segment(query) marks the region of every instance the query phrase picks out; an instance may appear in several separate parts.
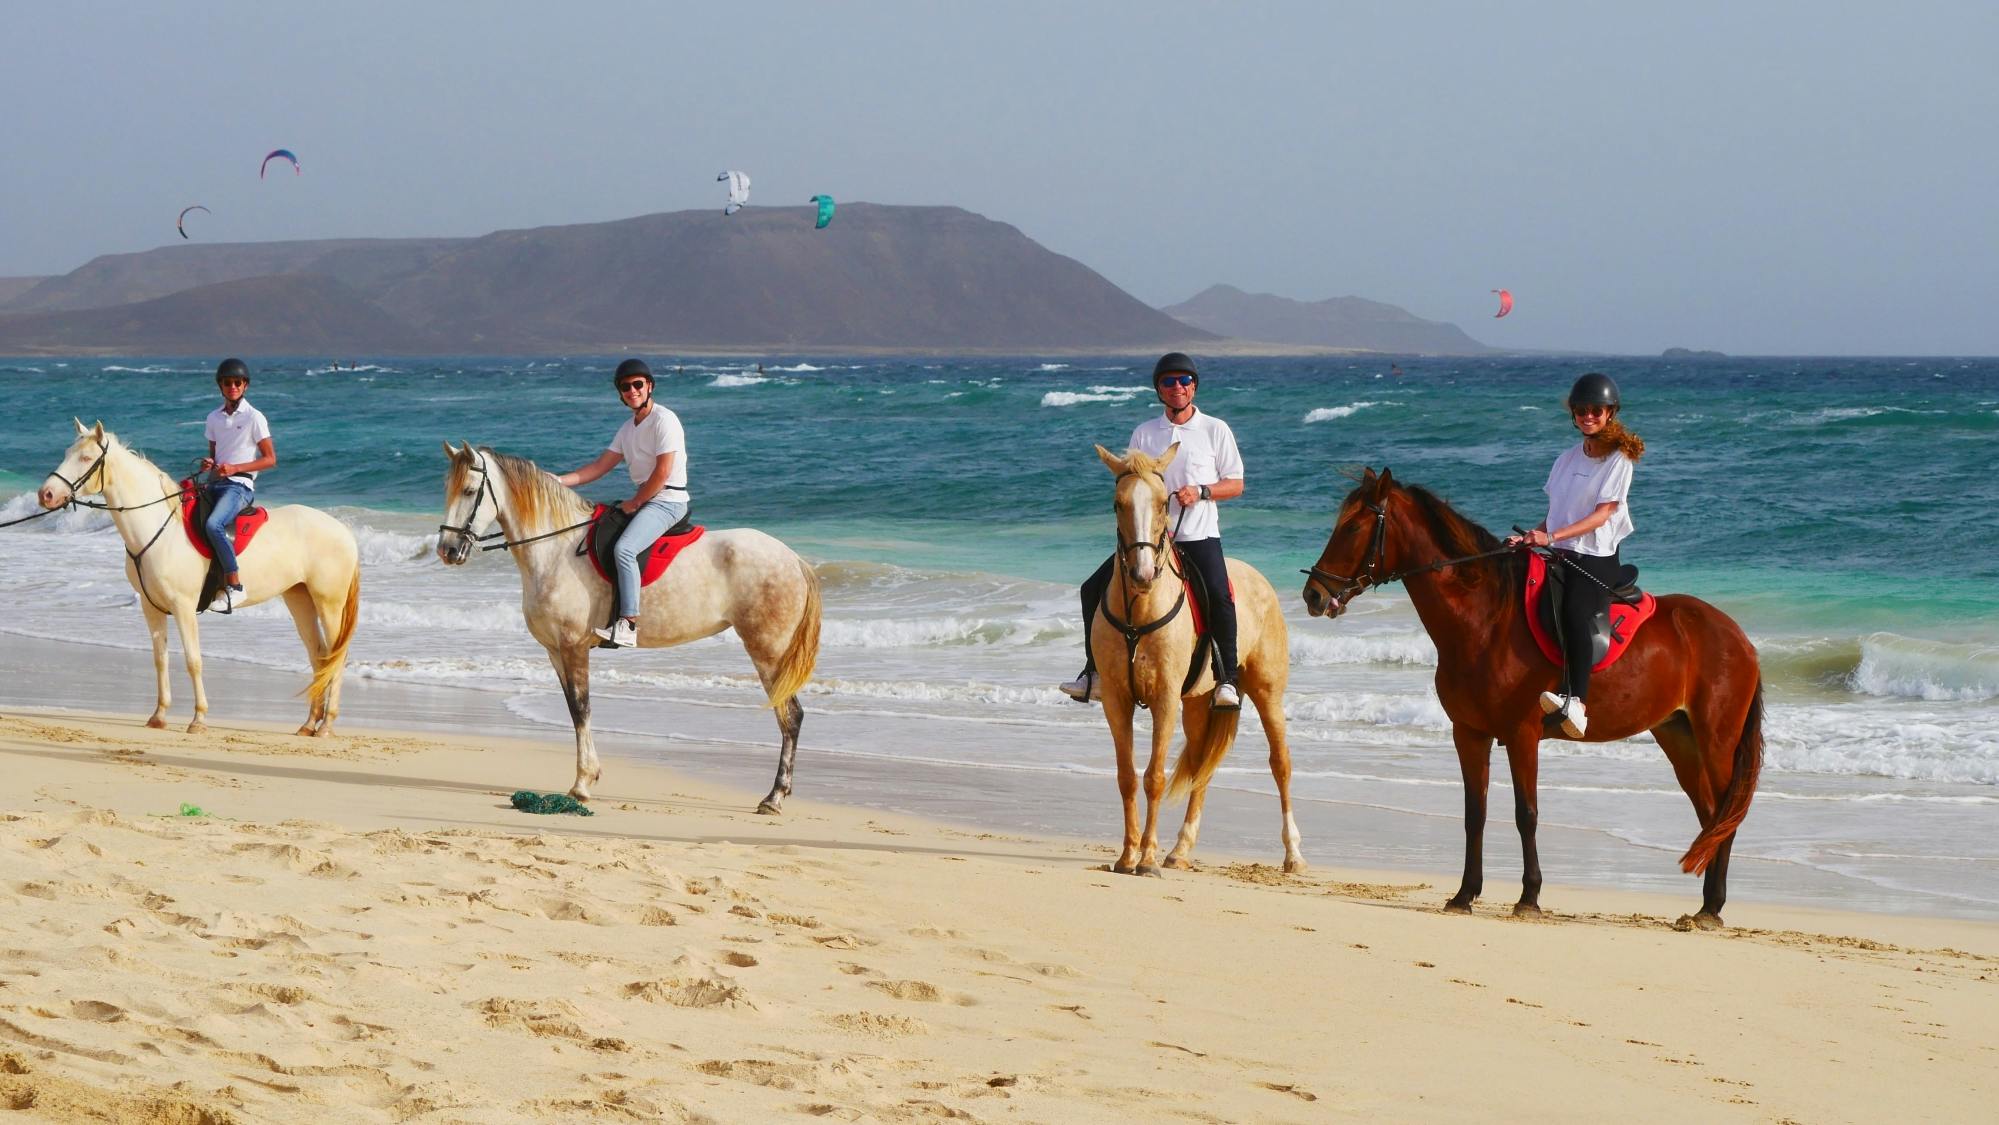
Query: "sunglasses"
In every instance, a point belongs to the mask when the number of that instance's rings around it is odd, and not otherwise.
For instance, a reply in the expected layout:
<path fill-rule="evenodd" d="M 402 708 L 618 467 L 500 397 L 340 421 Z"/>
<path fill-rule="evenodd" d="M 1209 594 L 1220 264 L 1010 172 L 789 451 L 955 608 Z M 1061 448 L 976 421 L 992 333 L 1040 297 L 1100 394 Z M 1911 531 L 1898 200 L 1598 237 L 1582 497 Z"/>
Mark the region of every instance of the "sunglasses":
<path fill-rule="evenodd" d="M 218 381 L 218 385 L 224 387 L 247 387 L 247 381 L 240 379 L 227 379 Z"/>
<path fill-rule="evenodd" d="M 1591 417 L 1601 415 L 1606 415 L 1610 412 L 1608 407 L 1599 405 L 1590 405 L 1570 408 L 1572 415 L 1576 417 Z"/>
<path fill-rule="evenodd" d="M 620 394 L 628 393 L 635 390 L 646 388 L 649 384 L 641 380 L 636 380 L 617 385 Z"/>
<path fill-rule="evenodd" d="M 1161 387 L 1173 386 L 1184 387 L 1194 384 L 1196 380 L 1193 375 L 1168 375 L 1157 380 L 1157 385 Z"/>

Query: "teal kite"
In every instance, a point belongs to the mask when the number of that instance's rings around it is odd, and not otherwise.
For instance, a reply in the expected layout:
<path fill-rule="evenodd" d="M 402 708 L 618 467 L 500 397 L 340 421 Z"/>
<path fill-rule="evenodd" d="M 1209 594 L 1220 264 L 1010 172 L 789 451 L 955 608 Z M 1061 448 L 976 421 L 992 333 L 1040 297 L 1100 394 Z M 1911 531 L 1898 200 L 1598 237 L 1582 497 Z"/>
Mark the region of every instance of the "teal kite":
<path fill-rule="evenodd" d="M 831 222 L 835 209 L 835 199 L 829 195 L 822 194 L 813 196 L 810 201 L 818 207 L 815 229 L 823 229 Z"/>

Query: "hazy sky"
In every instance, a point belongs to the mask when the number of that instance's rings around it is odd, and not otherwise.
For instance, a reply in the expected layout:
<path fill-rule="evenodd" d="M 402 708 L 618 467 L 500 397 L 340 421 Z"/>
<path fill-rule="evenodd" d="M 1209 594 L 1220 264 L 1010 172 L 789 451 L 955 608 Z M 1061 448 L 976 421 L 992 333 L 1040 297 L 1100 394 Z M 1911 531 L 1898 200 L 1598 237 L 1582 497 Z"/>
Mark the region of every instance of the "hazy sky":
<path fill-rule="evenodd" d="M 0 276 L 64 272 L 97 255 L 170 243 L 179 207 L 204 203 L 189 225 L 207 240 L 468 234 L 721 205 L 717 171 L 740 167 L 754 176 L 753 203 L 800 205 L 820 191 L 844 200 L 958 205 L 1015 226 L 1154 304 L 1174 303 L 1217 281 L 1304 299 L 1352 294 L 1393 302 L 1497 344 L 1645 352 L 1676 344 L 1745 353 L 1999 354 L 1999 6 L 1991 3 L 1366 4 L 988 3 L 358 3 L 299 5 L 223 0 L 180 5 L 8 3 Z M 294 149 L 306 174 L 255 176 L 264 151 Z M 1494 322 L 1492 287 L 1515 292 L 1516 313 Z"/>

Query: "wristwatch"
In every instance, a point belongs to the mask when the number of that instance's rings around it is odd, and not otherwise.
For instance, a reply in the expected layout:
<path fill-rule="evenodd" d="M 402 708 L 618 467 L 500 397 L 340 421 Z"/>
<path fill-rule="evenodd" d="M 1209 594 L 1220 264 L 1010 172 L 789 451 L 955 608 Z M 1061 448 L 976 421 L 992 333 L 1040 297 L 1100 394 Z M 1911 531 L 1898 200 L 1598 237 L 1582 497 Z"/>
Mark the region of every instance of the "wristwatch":
<path fill-rule="evenodd" d="M 1207 501 L 1213 499 L 1210 488 L 1207 484 L 1198 485 L 1199 499 L 1203 501 Z"/>

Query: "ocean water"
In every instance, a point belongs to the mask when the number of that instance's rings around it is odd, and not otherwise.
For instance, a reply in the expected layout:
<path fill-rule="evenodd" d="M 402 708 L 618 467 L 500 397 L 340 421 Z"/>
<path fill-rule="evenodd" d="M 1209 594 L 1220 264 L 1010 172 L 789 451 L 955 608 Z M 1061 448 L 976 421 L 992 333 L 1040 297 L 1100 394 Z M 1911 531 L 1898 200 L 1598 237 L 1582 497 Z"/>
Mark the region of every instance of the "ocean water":
<path fill-rule="evenodd" d="M 1631 500 L 1636 532 L 1624 549 L 1650 591 L 1694 593 L 1737 617 L 1760 648 L 1769 699 L 1767 771 L 1735 853 L 1847 887 L 1855 905 L 1877 891 L 1940 913 L 1999 918 L 1999 475 L 1987 465 L 1999 433 L 1999 360 L 1857 359 L 1656 360 L 1610 357 L 1400 361 L 1340 358 L 1215 360 L 1199 402 L 1234 426 L 1247 466 L 1248 494 L 1224 508 L 1224 543 L 1271 576 L 1291 615 L 1294 793 L 1331 817 L 1356 807 L 1455 820 L 1462 802 L 1447 721 L 1430 686 L 1435 653 L 1399 588 L 1369 592 L 1338 623 L 1308 619 L 1297 604 L 1298 568 L 1315 560 L 1357 466 L 1390 467 L 1495 530 L 1541 518 L 1546 467 L 1571 438 L 1560 399 L 1577 373 L 1602 368 L 1620 380 L 1629 424 L 1649 442 Z M 819 678 L 811 688 L 800 786 L 810 787 L 812 754 L 964 767 L 1066 774 L 1104 791 L 1106 830 L 1116 817 L 1102 717 L 1053 691 L 1080 666 L 1082 639 L 1074 586 L 1111 549 L 1110 482 L 1090 445 L 1118 446 L 1155 409 L 1140 359 L 767 359 L 762 363 L 662 358 L 658 396 L 686 422 L 697 520 L 772 531 L 818 565 L 828 600 Z M 516 571 L 503 553 L 448 571 L 431 554 L 442 505 L 442 441 L 471 440 L 566 470 L 593 458 L 621 419 L 604 360 L 375 359 L 337 371 L 325 360 L 259 362 L 250 398 L 271 417 L 281 461 L 259 490 L 266 502 L 323 505 L 355 527 L 366 565 L 364 611 L 349 674 L 502 694 L 521 727 L 566 744 L 567 717 L 542 653 L 523 628 Z M 31 492 L 61 457 L 75 416 L 105 424 L 177 475 L 202 452 L 201 421 L 215 402 L 210 360 L 0 359 L 0 521 L 34 511 Z M 648 740 L 742 742 L 761 776 L 773 738 L 741 649 L 727 635 L 675 650 L 605 656 L 595 666 L 600 745 L 639 753 Z M 1692 893 L 1673 863 L 1697 825 L 1657 746 L 1646 738 L 1598 746 L 1543 745 L 1542 820 L 1635 845 L 1626 868 L 1548 875 Z M 106 516 L 76 510 L 0 532 L 0 633 L 144 650 L 147 642 Z M 303 670 L 304 659 L 281 606 L 204 619 L 205 657 Z M 1320 861 L 1456 872 L 1457 851 L 1416 853 L 1392 840 L 1354 854 L 1318 854 Z M 1511 893 L 1499 871 L 1513 851 L 1504 781 L 1495 781 L 1489 892 Z M 1257 735 L 1247 732 L 1219 783 L 1268 791 Z M 584 490 L 603 499 L 622 495 L 609 479 Z"/>

